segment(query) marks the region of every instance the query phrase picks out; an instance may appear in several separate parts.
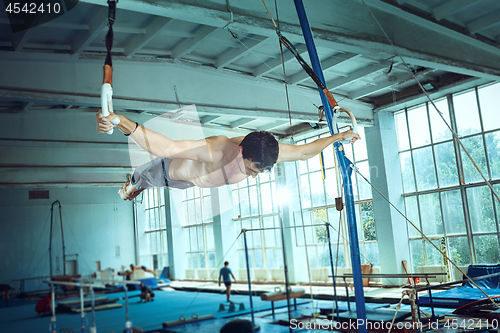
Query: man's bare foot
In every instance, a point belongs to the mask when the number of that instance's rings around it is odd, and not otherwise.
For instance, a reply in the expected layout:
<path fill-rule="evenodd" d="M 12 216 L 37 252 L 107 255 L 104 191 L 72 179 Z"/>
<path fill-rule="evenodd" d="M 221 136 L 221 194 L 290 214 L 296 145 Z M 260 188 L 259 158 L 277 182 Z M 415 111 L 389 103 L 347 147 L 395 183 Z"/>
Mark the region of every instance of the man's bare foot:
<path fill-rule="evenodd" d="M 132 200 L 136 197 L 143 191 L 146 189 L 144 188 L 140 190 L 137 190 L 137 183 L 136 185 L 132 185 L 130 180 L 127 180 L 118 192 L 120 196 L 123 200 Z"/>

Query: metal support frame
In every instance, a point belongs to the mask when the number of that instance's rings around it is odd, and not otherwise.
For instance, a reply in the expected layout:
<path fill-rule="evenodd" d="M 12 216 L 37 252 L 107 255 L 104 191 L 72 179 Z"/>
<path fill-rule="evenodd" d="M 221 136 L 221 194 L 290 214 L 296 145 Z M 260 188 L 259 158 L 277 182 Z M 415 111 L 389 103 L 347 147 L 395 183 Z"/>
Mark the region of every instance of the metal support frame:
<path fill-rule="evenodd" d="M 59 205 L 60 227 L 61 227 L 62 247 L 63 274 L 65 277 L 66 273 L 66 265 L 65 261 L 66 259 L 64 238 L 62 221 L 61 208 L 61 204 L 58 199 L 52 203 L 51 210 L 51 218 L 50 231 L 49 252 L 50 277 L 52 281 L 53 276 L 52 257 L 52 237 L 53 225 L 54 209 L 54 205 L 57 204 Z"/>
<path fill-rule="evenodd" d="M 334 144 L 343 179 L 349 239 L 350 241 L 351 262 L 354 279 L 356 308 L 358 323 L 358 331 L 361 333 L 367 333 L 366 313 L 362 277 L 360 255 L 355 214 L 354 199 L 351 178 L 352 170 L 348 164 L 350 162 L 346 157 L 341 143 L 336 142 Z M 310 58 L 314 72 L 325 85 L 325 80 L 322 71 L 320 62 L 316 50 L 311 31 L 307 18 L 302 0 L 294 0 L 295 5 Z M 331 134 L 338 133 L 338 129 L 334 129 L 332 125 L 333 112 L 329 103 L 323 91 L 318 89 L 321 97 L 330 131 Z"/>
<path fill-rule="evenodd" d="M 247 242 L 246 231 L 244 228 L 242 231 L 244 238 L 245 255 L 246 261 L 247 275 L 249 291 L 249 297 L 251 314 L 252 322 L 253 325 L 252 330 L 253 332 L 255 329 L 255 319 L 253 307 L 252 293 L 251 288 L 250 268 L 249 266 L 248 249 Z"/>

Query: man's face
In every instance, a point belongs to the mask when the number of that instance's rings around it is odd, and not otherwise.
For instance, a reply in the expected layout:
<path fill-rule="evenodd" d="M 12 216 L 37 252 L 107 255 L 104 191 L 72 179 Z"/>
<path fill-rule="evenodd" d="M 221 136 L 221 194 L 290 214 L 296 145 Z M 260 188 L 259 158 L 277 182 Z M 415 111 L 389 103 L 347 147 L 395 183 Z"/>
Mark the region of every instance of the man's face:
<path fill-rule="evenodd" d="M 246 174 L 253 177 L 254 178 L 260 173 L 264 172 L 267 170 L 262 170 L 258 168 L 258 165 L 251 160 L 247 159 L 244 159 L 245 171 Z"/>

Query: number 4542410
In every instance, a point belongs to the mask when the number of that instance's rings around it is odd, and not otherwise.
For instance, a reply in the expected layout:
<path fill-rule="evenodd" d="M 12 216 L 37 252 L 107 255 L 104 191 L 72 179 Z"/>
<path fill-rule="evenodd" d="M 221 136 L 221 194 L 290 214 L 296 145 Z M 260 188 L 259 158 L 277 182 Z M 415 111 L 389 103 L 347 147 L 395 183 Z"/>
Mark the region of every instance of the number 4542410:
<path fill-rule="evenodd" d="M 9 3 L 6 7 L 6 12 L 13 14 L 17 14 L 21 13 L 28 14 L 49 13 L 48 14 L 54 13 L 58 14 L 61 10 L 61 5 L 58 3 L 43 3 L 39 4 L 35 3 Z"/>

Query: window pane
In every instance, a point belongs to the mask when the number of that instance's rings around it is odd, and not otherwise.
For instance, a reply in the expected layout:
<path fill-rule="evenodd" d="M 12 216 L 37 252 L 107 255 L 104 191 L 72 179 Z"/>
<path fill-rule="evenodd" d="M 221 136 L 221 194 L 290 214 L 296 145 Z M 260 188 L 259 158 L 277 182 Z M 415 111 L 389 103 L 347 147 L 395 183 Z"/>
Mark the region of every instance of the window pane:
<path fill-rule="evenodd" d="M 371 201 L 360 204 L 361 208 L 361 215 L 363 226 L 364 241 L 373 241 L 377 240 L 376 228 L 374 218 L 373 208 L 373 204 Z"/>
<path fill-rule="evenodd" d="M 362 139 L 363 140 L 358 140 L 353 146 L 354 150 L 355 160 L 357 162 L 368 159 L 367 158 L 367 151 L 366 144 L 365 129 L 362 127 L 358 127 L 358 132 Z"/>
<path fill-rule="evenodd" d="M 255 267 L 258 268 L 263 268 L 263 263 L 262 250 L 260 249 L 256 249 L 255 251 L 254 249 L 255 257 Z"/>
<path fill-rule="evenodd" d="M 359 196 L 359 200 L 368 199 L 372 198 L 371 186 L 359 175 L 356 172 L 357 184 L 358 182 Z M 360 162 L 355 165 L 358 167 L 360 173 L 369 181 L 370 181 L 370 171 L 368 161 L 363 161 L 365 162 Z M 377 175 L 374 176 L 377 177 Z"/>
<path fill-rule="evenodd" d="M 417 271 L 417 267 L 421 266 L 425 266 L 425 259 L 422 240 L 411 240 L 410 242 L 411 258 L 412 256 L 413 271 L 415 272 Z"/>
<path fill-rule="evenodd" d="M 494 201 L 496 209 L 497 219 L 497 223 L 500 223 L 500 203 L 498 199 L 497 200 L 497 196 L 500 197 L 500 184 L 495 184 L 497 185 L 493 185 L 494 190 L 496 194 L 496 196 L 494 196 Z"/>
<path fill-rule="evenodd" d="M 453 142 L 450 141 L 445 143 L 436 145 L 435 144 L 434 149 L 436 160 L 436 164 L 439 182 L 440 187 L 444 187 L 448 186 L 457 185 L 459 183 Z"/>
<path fill-rule="evenodd" d="M 417 197 L 415 196 L 413 197 L 409 197 L 405 198 L 406 215 L 407 217 L 415 226 L 421 230 L 420 221 L 417 202 Z M 408 222 L 408 226 L 407 226 L 410 238 L 411 237 L 419 237 L 421 236 L 419 232 L 410 224 Z"/>
<path fill-rule="evenodd" d="M 489 232 L 496 231 L 495 219 L 494 218 L 491 192 L 488 186 L 481 186 L 483 187 L 467 188 L 467 197 L 471 224 L 473 232 Z"/>
<path fill-rule="evenodd" d="M 427 258 L 427 262 L 426 265 L 433 266 L 439 266 L 443 264 L 443 257 L 441 253 L 431 244 L 427 241 L 426 240 L 425 245 Z M 439 240 L 432 240 L 433 243 L 441 249 L 441 245 Z"/>
<path fill-rule="evenodd" d="M 453 102 L 455 113 L 458 131 L 458 136 L 463 136 L 480 132 L 481 130 L 478 110 L 476 96 L 475 91 L 470 91 L 463 94 L 453 96 Z"/>
<path fill-rule="evenodd" d="M 270 183 L 266 183 L 262 185 L 261 186 L 261 196 L 262 202 L 261 200 L 262 206 L 262 212 L 263 214 L 267 214 L 272 212 L 272 202 L 271 189 L 271 185 Z"/>
<path fill-rule="evenodd" d="M 209 196 L 205 196 L 203 199 L 204 220 L 205 223 L 213 221 L 213 216 L 211 209 L 212 205 L 211 204 L 211 197 Z"/>
<path fill-rule="evenodd" d="M 478 135 L 473 137 L 462 139 L 462 143 L 469 153 L 485 177 L 488 178 L 488 175 L 486 165 L 486 161 L 482 136 Z M 468 183 L 474 182 L 483 181 L 483 179 L 479 173 L 476 168 L 472 163 L 470 159 L 462 149 L 461 152 L 461 157 L 463 165 L 465 182 Z"/>
<path fill-rule="evenodd" d="M 267 268 L 276 268 L 276 266 L 274 258 L 274 249 L 268 249 L 266 250 Z"/>
<path fill-rule="evenodd" d="M 500 261 L 499 248 L 499 244 L 497 235 L 481 235 L 479 236 L 474 236 L 474 246 L 476 257 L 476 264 L 496 264 Z"/>
<path fill-rule="evenodd" d="M 422 232 L 428 236 L 435 235 L 443 235 L 443 230 L 442 221 L 440 207 L 439 197 L 437 193 L 428 194 L 419 196 L 420 212 L 421 216 L 422 228 Z"/>
<path fill-rule="evenodd" d="M 442 192 L 441 195 L 443 215 L 447 235 L 454 234 L 462 234 L 466 232 L 465 220 L 464 215 L 462 199 L 460 192 L 460 190 L 455 190 L 453 191 Z"/>
<path fill-rule="evenodd" d="M 309 182 L 307 174 L 300 177 L 300 180 L 301 192 L 303 208 L 307 208 L 311 207 L 310 191 L 309 186 Z"/>
<path fill-rule="evenodd" d="M 215 252 L 209 252 L 208 254 L 209 268 L 211 269 L 216 268 L 216 263 Z M 213 276 L 210 278 L 217 279 L 217 276 Z"/>
<path fill-rule="evenodd" d="M 205 226 L 206 237 L 207 241 L 207 251 L 215 251 L 214 237 L 213 226 L 212 224 L 209 224 Z"/>
<path fill-rule="evenodd" d="M 335 161 L 333 145 L 330 146 L 323 150 L 324 163 L 325 169 L 331 168 L 335 166 Z"/>
<path fill-rule="evenodd" d="M 198 251 L 204 251 L 204 246 L 205 248 L 204 241 L 204 237 L 203 226 L 198 226 L 197 228 L 196 226 L 198 238 Z"/>
<path fill-rule="evenodd" d="M 380 266 L 378 247 L 378 243 L 376 242 L 367 242 L 369 243 L 365 243 L 365 248 L 366 254 L 365 252 L 366 260 L 370 263 L 371 263 L 376 266 Z"/>
<path fill-rule="evenodd" d="M 319 155 L 317 155 L 307 160 L 309 168 L 309 172 L 316 171 L 320 170 L 321 164 Z"/>
<path fill-rule="evenodd" d="M 324 193 L 323 182 L 321 172 L 315 172 L 310 174 L 310 175 L 312 202 L 313 207 L 324 205 L 325 205 L 325 197 Z"/>
<path fill-rule="evenodd" d="M 250 193 L 251 213 L 252 216 L 257 215 L 259 214 L 258 207 L 258 203 L 257 186 L 251 186 L 249 189 Z"/>
<path fill-rule="evenodd" d="M 335 203 L 335 199 L 338 195 L 337 182 L 336 176 L 337 177 L 335 168 L 331 168 L 333 169 L 327 169 L 326 172 L 325 186 L 327 190 L 326 193 L 327 199 L 327 203 L 328 205 L 333 204 Z"/>
<path fill-rule="evenodd" d="M 490 169 L 491 171 L 492 179 L 496 179 L 500 178 L 500 131 L 495 131 L 497 132 L 493 132 L 485 134 L 486 145 Z"/>
<path fill-rule="evenodd" d="M 400 112 L 402 113 L 395 114 L 395 124 L 397 135 L 397 139 L 399 151 L 401 151 L 406 150 L 410 148 L 409 143 L 408 130 L 406 120 L 406 113 L 404 112 Z"/>
<path fill-rule="evenodd" d="M 430 136 L 428 120 L 427 115 L 427 109 L 425 105 L 423 105 L 415 109 L 408 110 L 408 121 L 410 134 L 411 144 L 412 148 L 420 147 L 431 143 Z"/>
<path fill-rule="evenodd" d="M 452 135 L 446 124 L 451 125 L 450 121 L 448 105 L 447 98 L 442 100 L 434 103 L 438 110 L 436 110 L 432 104 L 429 104 L 429 114 L 431 125 L 431 131 L 434 144 L 435 143 L 443 141 L 452 138 Z M 444 122 L 438 111 L 442 113 L 444 120 L 445 118 L 446 123 Z"/>
<path fill-rule="evenodd" d="M 498 83 L 487 87 L 479 88 L 478 91 L 479 97 L 479 101 L 483 123 L 484 130 L 486 131 L 495 129 L 500 128 L 500 117 L 498 116 L 500 111 L 499 107 L 500 97 L 500 85 Z"/>
<path fill-rule="evenodd" d="M 244 188 L 239 190 L 240 205 L 241 211 L 241 216 L 250 216 L 250 205 L 248 193 L 248 188 L 246 187 Z"/>
<path fill-rule="evenodd" d="M 470 258 L 470 254 L 468 242 L 466 237 L 451 237 L 447 238 L 447 242 L 449 250 L 450 258 L 459 266 L 468 266 L 471 262 Z"/>
<path fill-rule="evenodd" d="M 412 152 L 408 151 L 406 152 L 400 153 L 400 162 L 402 171 L 403 185 L 404 191 L 405 193 L 412 192 L 416 190 L 415 186 L 415 182 L 414 178 L 412 160 L 411 153 Z"/>
<path fill-rule="evenodd" d="M 235 218 L 242 214 L 240 212 L 238 193 L 238 190 L 234 190 L 232 191 L 233 199 L 233 215 Z"/>
<path fill-rule="evenodd" d="M 434 165 L 434 161 L 431 147 L 425 147 L 427 148 L 418 149 L 413 151 L 413 156 L 415 169 L 416 183 L 418 191 L 436 188 L 437 184 Z"/>

